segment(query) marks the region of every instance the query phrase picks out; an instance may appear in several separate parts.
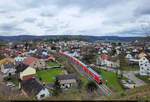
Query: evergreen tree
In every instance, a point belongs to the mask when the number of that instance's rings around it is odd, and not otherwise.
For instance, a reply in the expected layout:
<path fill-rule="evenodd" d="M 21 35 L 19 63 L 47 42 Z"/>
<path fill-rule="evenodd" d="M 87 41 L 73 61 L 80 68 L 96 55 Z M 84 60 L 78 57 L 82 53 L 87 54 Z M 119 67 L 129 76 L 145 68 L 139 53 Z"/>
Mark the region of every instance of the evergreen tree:
<path fill-rule="evenodd" d="M 123 68 L 125 65 L 126 64 L 125 59 L 123 54 L 119 54 L 121 55 L 118 55 L 118 58 L 120 62 L 120 67 L 119 68 L 121 77 L 122 79 L 123 73 L 124 68 L 123 70 Z"/>
<path fill-rule="evenodd" d="M 94 81 L 89 81 L 86 86 L 86 90 L 89 92 L 93 92 L 93 91 L 97 90 L 98 87 L 97 86 Z"/>
<path fill-rule="evenodd" d="M 53 87 L 54 88 L 53 93 L 54 96 L 58 96 L 61 91 L 62 91 L 60 87 L 60 84 L 57 78 L 56 79 L 55 83 Z"/>

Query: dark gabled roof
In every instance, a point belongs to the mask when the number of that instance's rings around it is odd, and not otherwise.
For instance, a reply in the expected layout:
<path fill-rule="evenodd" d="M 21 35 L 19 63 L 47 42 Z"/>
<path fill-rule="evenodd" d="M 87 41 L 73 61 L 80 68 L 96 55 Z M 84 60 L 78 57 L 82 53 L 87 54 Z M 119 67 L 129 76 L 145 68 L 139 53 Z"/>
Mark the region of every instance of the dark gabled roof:
<path fill-rule="evenodd" d="M 74 72 L 73 74 L 63 75 L 59 75 L 55 77 L 59 80 L 64 80 L 73 79 L 77 79 L 77 76 Z"/>
<path fill-rule="evenodd" d="M 22 81 L 21 84 L 22 89 L 29 95 L 37 95 L 44 87 L 40 81 L 38 79 L 34 78 L 30 78 L 30 79 Z"/>
<path fill-rule="evenodd" d="M 53 85 L 56 83 L 53 82 L 48 82 L 50 83 L 45 83 L 45 86 L 50 89 L 53 89 Z"/>
<path fill-rule="evenodd" d="M 22 72 L 29 66 L 22 63 L 20 63 L 20 64 L 16 66 L 16 73 Z"/>

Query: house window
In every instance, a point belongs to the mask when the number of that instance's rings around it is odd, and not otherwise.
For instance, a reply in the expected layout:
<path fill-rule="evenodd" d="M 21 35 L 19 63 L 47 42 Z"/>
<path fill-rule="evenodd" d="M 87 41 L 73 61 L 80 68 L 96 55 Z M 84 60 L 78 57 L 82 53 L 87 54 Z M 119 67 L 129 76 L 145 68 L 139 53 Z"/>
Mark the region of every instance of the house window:
<path fill-rule="evenodd" d="M 43 98 L 45 95 L 45 94 L 43 94 L 39 96 L 41 97 L 39 98 Z"/>
<path fill-rule="evenodd" d="M 66 88 L 68 88 L 68 85 L 66 85 Z"/>
<path fill-rule="evenodd" d="M 144 65 L 147 66 L 147 64 Z"/>

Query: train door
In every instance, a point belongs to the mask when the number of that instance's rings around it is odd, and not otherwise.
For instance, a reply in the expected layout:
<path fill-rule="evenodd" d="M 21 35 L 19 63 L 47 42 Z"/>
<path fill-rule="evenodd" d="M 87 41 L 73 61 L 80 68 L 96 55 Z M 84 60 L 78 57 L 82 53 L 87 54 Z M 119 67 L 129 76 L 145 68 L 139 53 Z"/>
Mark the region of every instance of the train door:
<path fill-rule="evenodd" d="M 86 67 L 85 66 L 85 71 L 88 72 L 88 68 Z"/>
<path fill-rule="evenodd" d="M 94 75 L 94 78 L 97 82 L 98 84 L 100 81 L 97 75 Z"/>
<path fill-rule="evenodd" d="M 89 75 L 92 76 L 92 74 L 89 70 Z"/>

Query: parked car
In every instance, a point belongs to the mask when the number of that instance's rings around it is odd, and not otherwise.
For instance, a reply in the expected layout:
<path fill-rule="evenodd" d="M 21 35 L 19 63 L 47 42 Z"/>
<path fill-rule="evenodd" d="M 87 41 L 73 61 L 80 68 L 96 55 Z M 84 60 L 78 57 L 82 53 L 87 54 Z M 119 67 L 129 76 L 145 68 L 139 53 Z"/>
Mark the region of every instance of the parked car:
<path fill-rule="evenodd" d="M 16 85 L 11 82 L 8 82 L 6 86 L 10 87 L 14 87 Z"/>
<path fill-rule="evenodd" d="M 128 83 L 124 80 L 121 80 L 122 85 L 123 84 Z"/>
<path fill-rule="evenodd" d="M 126 89 L 130 89 L 130 87 L 126 85 L 125 88 Z"/>
<path fill-rule="evenodd" d="M 130 84 L 133 82 L 130 80 L 126 81 Z"/>

